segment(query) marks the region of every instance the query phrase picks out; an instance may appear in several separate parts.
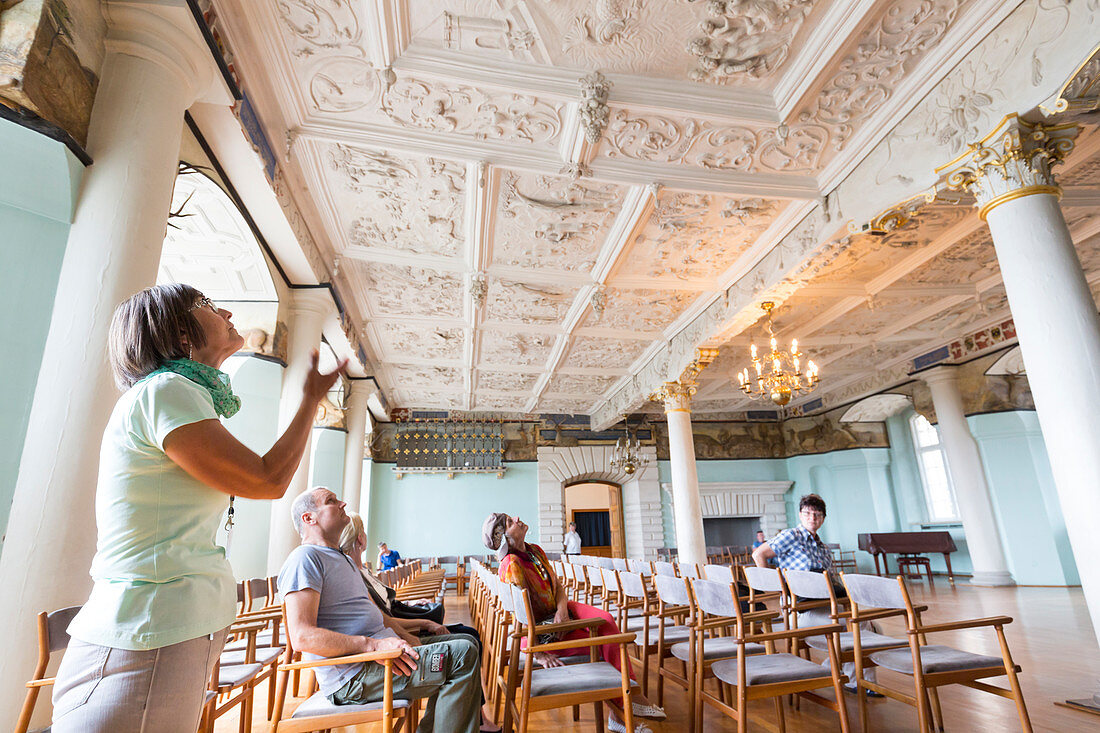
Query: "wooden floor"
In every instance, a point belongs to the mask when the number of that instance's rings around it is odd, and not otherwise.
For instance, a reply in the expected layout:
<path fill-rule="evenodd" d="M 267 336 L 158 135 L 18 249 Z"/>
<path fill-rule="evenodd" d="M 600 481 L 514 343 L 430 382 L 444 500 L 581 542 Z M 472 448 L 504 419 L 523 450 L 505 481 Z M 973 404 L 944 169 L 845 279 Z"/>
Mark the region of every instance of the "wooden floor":
<path fill-rule="evenodd" d="M 1058 707 L 1053 702 L 1090 696 L 1100 690 L 1100 656 L 1080 588 L 976 588 L 961 582 L 954 588 L 938 576 L 931 590 L 926 582 L 912 584 L 914 599 L 931 607 L 925 618 L 930 623 L 1005 614 L 1016 620 L 1005 628 L 1013 656 L 1023 670 L 1021 681 L 1035 731 L 1100 731 L 1100 716 Z M 1012 701 L 957 686 L 941 691 L 946 730 L 995 732 L 1021 730 Z M 903 733 L 918 730 L 915 709 L 891 700 L 873 700 L 869 706 L 872 730 Z M 800 710 L 787 709 L 787 731 L 839 731 L 836 713 L 803 700 Z M 572 721 L 570 710 L 542 712 L 531 719 L 531 733 L 547 733 L 563 730 L 595 730 L 592 705 L 583 708 L 580 724 Z M 982 629 L 936 635 L 931 641 L 974 652 L 999 655 L 996 638 L 990 629 Z M 650 723 L 654 733 L 687 733 L 687 708 L 684 693 L 671 686 L 666 691 L 667 721 Z M 750 730 L 771 730 L 775 714 L 771 700 L 750 704 Z M 704 724 L 706 731 L 736 729 L 731 721 L 708 708 Z M 468 621 L 465 603 L 447 596 L 447 619 L 455 622 Z M 262 719 L 266 704 L 266 688 L 257 692 L 255 732 L 268 731 L 271 725 Z M 239 723 L 232 712 L 217 722 L 217 733 L 234 733 Z M 854 697 L 846 695 L 853 732 L 859 729 Z M 902 676 L 880 670 L 880 682 L 901 686 Z M 362 726 L 351 730 L 374 733 L 381 726 Z M 885 633 L 897 633 L 902 627 L 886 624 Z M 1004 677 L 990 681 L 1003 685 Z"/>

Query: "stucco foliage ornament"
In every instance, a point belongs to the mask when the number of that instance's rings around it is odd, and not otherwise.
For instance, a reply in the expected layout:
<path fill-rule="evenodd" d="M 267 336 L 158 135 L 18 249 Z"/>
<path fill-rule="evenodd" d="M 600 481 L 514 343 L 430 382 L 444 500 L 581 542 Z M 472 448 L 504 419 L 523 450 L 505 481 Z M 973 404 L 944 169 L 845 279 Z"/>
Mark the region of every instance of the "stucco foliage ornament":
<path fill-rule="evenodd" d="M 278 0 L 277 9 L 285 27 L 296 41 L 291 50 L 295 56 L 309 56 L 321 50 L 340 49 L 349 52 L 363 54 L 362 30 L 354 8 L 359 4 L 351 0 Z"/>
<path fill-rule="evenodd" d="M 814 171 L 829 136 L 827 128 L 814 124 L 771 127 L 719 124 L 707 120 L 679 119 L 655 114 L 636 116 L 625 110 L 616 110 L 611 117 L 602 154 L 610 158 L 620 157 L 658 162 L 677 163 L 715 169 L 754 172 L 762 169 L 779 172 L 804 173 Z"/>
<path fill-rule="evenodd" d="M 459 318 L 462 314 L 461 279 L 453 273 L 441 273 L 430 269 L 387 264 L 372 263 L 366 279 L 370 291 L 368 296 L 373 303 L 373 311 L 380 314 Z"/>
<path fill-rule="evenodd" d="M 767 75 L 780 66 L 787 57 L 794 38 L 812 7 L 813 0 L 705 0 L 709 18 L 701 23 L 702 36 L 693 39 L 688 43 L 687 51 L 698 58 L 698 67 L 689 74 L 693 80 L 723 83 L 740 76 L 757 79 Z"/>
<path fill-rule="evenodd" d="M 491 139 L 530 142 L 544 142 L 557 137 L 562 125 L 561 108 L 531 96 L 512 93 L 490 93 L 472 86 L 435 84 L 409 77 L 397 79 L 382 95 L 381 110 L 392 121 L 402 126 L 473 135 L 476 139 Z"/>
<path fill-rule="evenodd" d="M 564 38 L 562 48 L 567 51 L 583 44 L 610 45 L 620 41 L 636 20 L 633 15 L 643 7 L 645 0 L 594 0 L 591 14 L 583 13 L 575 18 Z"/>
<path fill-rule="evenodd" d="M 579 110 L 581 122 L 587 142 L 594 145 L 598 143 L 608 123 L 609 115 L 608 99 L 611 84 L 599 71 L 595 71 L 580 80 L 581 100 Z"/>
<path fill-rule="evenodd" d="M 451 328 L 438 327 L 433 328 L 416 325 L 411 326 L 397 323 L 383 323 L 377 325 L 383 348 L 387 353 L 395 355 L 392 360 L 397 360 L 401 356 L 445 360 L 458 360 L 462 357 L 464 341 L 464 329 L 455 327 Z"/>

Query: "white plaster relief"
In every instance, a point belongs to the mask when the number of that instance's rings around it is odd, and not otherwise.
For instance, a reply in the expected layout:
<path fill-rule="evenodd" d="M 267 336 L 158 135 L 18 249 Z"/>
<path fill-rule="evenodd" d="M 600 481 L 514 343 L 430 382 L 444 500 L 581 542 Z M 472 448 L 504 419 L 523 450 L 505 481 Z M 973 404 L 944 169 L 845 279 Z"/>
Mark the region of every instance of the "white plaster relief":
<path fill-rule="evenodd" d="M 649 345 L 647 341 L 620 339 L 608 339 L 576 336 L 561 367 L 586 368 L 619 369 L 628 367 Z"/>
<path fill-rule="evenodd" d="M 745 77 L 754 80 L 771 75 L 788 57 L 794 38 L 812 7 L 814 0 L 787 0 L 783 2 L 746 2 L 742 0 L 711 0 L 703 4 L 709 17 L 699 25 L 704 35 L 689 40 L 688 51 L 698 58 L 698 68 L 690 73 L 692 80 L 718 82 L 740 81 Z"/>
<path fill-rule="evenodd" d="M 520 333 L 486 330 L 481 333 L 480 365 L 509 365 L 513 364 L 544 367 L 557 337 L 552 335 L 535 333 Z"/>
<path fill-rule="evenodd" d="M 395 362 L 402 356 L 413 356 L 458 362 L 462 358 L 465 335 L 464 329 L 457 328 L 429 327 L 387 323 L 376 325 L 382 344 L 385 356 Z"/>
<path fill-rule="evenodd" d="M 451 273 L 441 273 L 431 269 L 406 266 L 374 263 L 367 265 L 354 263 L 366 270 L 364 278 L 368 288 L 366 295 L 375 315 L 410 315 L 424 317 L 460 318 L 462 314 L 462 300 L 463 286 L 461 277 Z"/>
<path fill-rule="evenodd" d="M 571 305 L 575 294 L 575 289 L 557 286 L 527 283 L 495 279 L 490 282 L 486 308 L 486 318 L 498 322 L 515 322 L 527 324 L 552 323 L 560 323 Z"/>

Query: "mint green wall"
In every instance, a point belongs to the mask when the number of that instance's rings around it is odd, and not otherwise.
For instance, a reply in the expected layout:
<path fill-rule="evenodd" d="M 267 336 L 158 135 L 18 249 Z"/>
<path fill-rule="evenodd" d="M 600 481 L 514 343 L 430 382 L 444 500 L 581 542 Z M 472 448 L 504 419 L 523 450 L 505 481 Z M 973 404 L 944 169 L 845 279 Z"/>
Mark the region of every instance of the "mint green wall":
<path fill-rule="evenodd" d="M 0 322 L 0 343 L 4 343 L 5 355 L 0 361 L 0 481 L 0 529 L 6 527 L 47 331 L 51 320 L 58 277 L 83 168 L 64 145 L 5 120 L 0 120 L 0 297 L 0 311 L 6 315 Z"/>
<path fill-rule="evenodd" d="M 342 498 L 346 435 L 346 431 L 329 428 L 316 428 L 312 431 L 309 486 L 313 487 L 320 486 L 326 487 Z"/>
<path fill-rule="evenodd" d="M 368 558 L 374 562 L 377 541 L 383 541 L 406 557 L 469 554 L 483 555 L 489 552 L 481 543 L 481 525 L 490 512 L 498 511 L 520 516 L 531 528 L 528 537 L 538 543 L 537 462 L 507 463 L 504 477 L 498 479 L 495 474 L 458 474 L 452 480 L 443 475 L 405 475 L 401 480 L 395 479 L 392 463 L 368 462 L 364 467 L 372 472 L 371 507 L 368 519 Z"/>
<path fill-rule="evenodd" d="M 1032 412 L 1017 411 L 973 416 L 968 418 L 971 430 L 978 443 L 1010 569 L 1017 583 L 1025 585 L 1054 585 L 1079 584 L 1079 577 L 1073 559 L 1036 415 Z"/>
<path fill-rule="evenodd" d="M 230 375 L 234 392 L 241 398 L 242 406 L 238 413 L 223 421 L 227 429 L 248 448 L 261 455 L 267 452 L 278 437 L 278 415 L 283 369 L 279 364 L 253 357 L 233 356 L 222 366 L 223 370 Z M 228 547 L 228 557 L 238 580 L 266 576 L 267 553 L 272 502 L 236 498 L 234 502 L 235 520 L 232 539 L 228 540 L 224 529 L 218 532 L 218 542 Z"/>

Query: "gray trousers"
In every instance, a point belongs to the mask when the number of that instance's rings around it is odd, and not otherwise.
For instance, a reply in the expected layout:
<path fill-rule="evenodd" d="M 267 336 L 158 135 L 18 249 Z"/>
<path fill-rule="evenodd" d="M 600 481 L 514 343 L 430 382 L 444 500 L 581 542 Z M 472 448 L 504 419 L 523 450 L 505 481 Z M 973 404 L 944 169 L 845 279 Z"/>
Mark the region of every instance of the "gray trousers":
<path fill-rule="evenodd" d="M 429 700 L 417 729 L 418 733 L 475 733 L 480 729 L 480 705 L 481 697 L 478 646 L 470 636 L 457 634 L 425 637 L 416 649 L 419 655 L 416 668 L 410 676 L 394 675 L 393 694 L 395 699 L 411 700 L 425 697 Z M 362 670 L 329 698 L 335 705 L 382 701 L 384 689 L 385 668 L 381 663 L 365 663 Z"/>
<path fill-rule="evenodd" d="M 207 680 L 226 639 L 226 629 L 216 633 L 154 650 L 136 651 L 93 645 L 72 638 L 62 659 L 53 692 L 53 733 L 196 733 L 201 715 Z"/>

